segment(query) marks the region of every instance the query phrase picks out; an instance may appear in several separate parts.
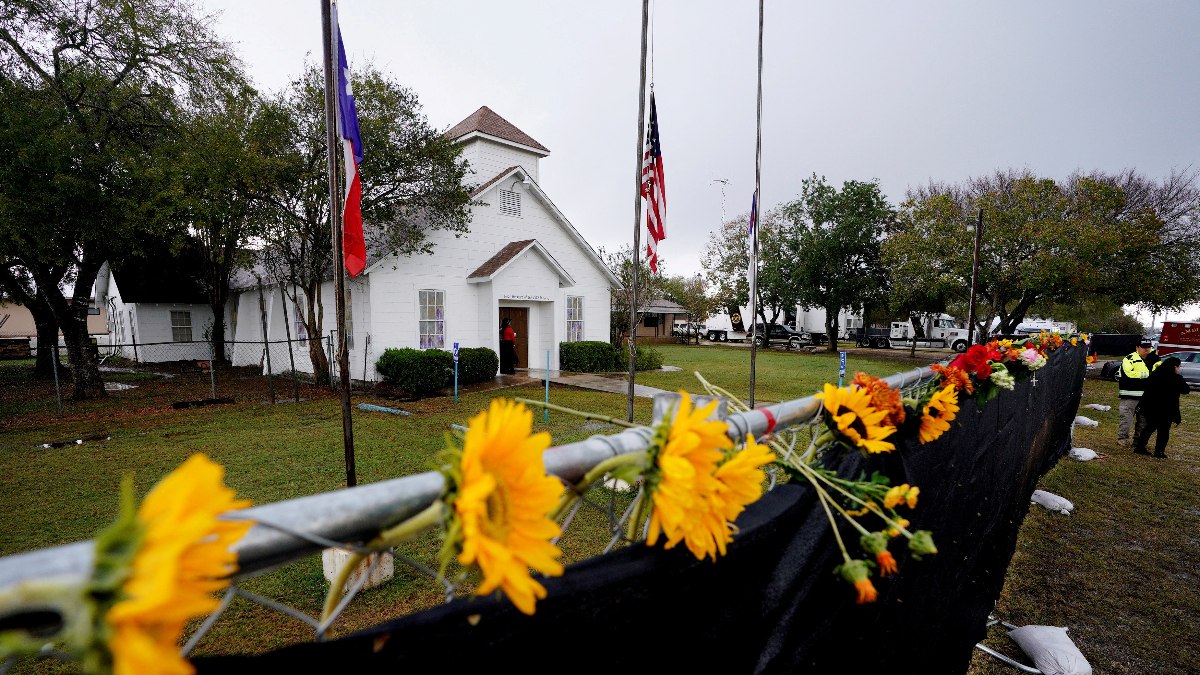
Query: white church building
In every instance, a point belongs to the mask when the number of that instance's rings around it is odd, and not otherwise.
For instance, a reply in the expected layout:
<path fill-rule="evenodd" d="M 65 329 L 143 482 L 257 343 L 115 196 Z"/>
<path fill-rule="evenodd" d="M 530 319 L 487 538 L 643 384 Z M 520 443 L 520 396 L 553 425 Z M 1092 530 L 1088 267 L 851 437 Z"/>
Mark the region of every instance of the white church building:
<path fill-rule="evenodd" d="M 610 332 L 610 292 L 620 283 L 539 185 L 539 160 L 549 155 L 548 149 L 488 108 L 484 106 L 445 133 L 460 146 L 477 182 L 468 233 L 428 232 L 432 255 L 389 256 L 367 261 L 367 270 L 355 280 L 347 280 L 347 317 L 352 379 L 377 380 L 374 363 L 386 348 L 451 349 L 453 345 L 499 349 L 498 329 L 502 318 L 510 318 L 517 335 L 519 367 L 545 368 L 548 352 L 551 370 L 558 368 L 560 342 L 586 340 L 608 341 Z M 230 310 L 230 331 L 235 342 L 263 340 L 259 293 L 256 283 L 236 284 Z M 268 340 L 305 337 L 295 306 L 272 283 L 263 287 Z M 330 280 L 321 288 L 325 322 L 322 339 L 335 328 L 334 284 Z M 235 349 L 233 365 L 257 365 L 261 355 Z M 296 351 L 297 370 L 312 370 L 306 351 Z"/>

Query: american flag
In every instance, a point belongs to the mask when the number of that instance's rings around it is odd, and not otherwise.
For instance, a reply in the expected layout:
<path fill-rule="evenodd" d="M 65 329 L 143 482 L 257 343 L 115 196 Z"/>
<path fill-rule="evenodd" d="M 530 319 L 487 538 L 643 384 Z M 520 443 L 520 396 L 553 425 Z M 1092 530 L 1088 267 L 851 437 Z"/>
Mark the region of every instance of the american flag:
<path fill-rule="evenodd" d="M 648 201 L 646 220 L 649 237 L 647 241 L 647 256 L 650 268 L 654 273 L 658 272 L 658 243 L 665 238 L 664 216 L 666 203 L 665 190 L 665 181 L 654 95 L 651 91 L 650 102 L 650 117 L 648 134 L 646 140 L 642 169 L 641 195 Z"/>

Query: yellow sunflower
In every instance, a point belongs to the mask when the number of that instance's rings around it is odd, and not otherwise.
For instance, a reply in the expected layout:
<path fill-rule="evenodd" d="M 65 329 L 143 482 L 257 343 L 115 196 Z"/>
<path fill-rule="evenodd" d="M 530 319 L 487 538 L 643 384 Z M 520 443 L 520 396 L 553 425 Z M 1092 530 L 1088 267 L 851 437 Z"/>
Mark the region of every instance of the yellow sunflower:
<path fill-rule="evenodd" d="M 950 421 L 954 420 L 959 409 L 957 392 L 952 385 L 948 385 L 939 391 L 935 392 L 922 410 L 921 424 L 919 432 L 920 442 L 924 444 L 939 438 L 950 426 Z"/>
<path fill-rule="evenodd" d="M 715 473 L 715 490 L 708 496 L 712 507 L 708 512 L 708 517 L 716 520 L 708 531 L 712 533 L 720 555 L 725 555 L 727 545 L 732 539 L 733 529 L 731 525 L 748 505 L 758 500 L 762 495 L 765 473 L 761 467 L 775 460 L 775 456 L 767 446 L 756 444 L 752 435 L 748 436 L 745 447 L 719 466 Z"/>
<path fill-rule="evenodd" d="M 722 485 L 715 475 L 718 464 L 724 456 L 721 450 L 732 447 L 725 421 L 707 419 L 716 407 L 716 400 L 702 408 L 694 409 L 689 394 L 681 391 L 679 407 L 670 425 L 662 448 L 658 449 L 653 472 L 646 478 L 652 506 L 646 543 L 653 546 L 661 533 L 666 539 L 665 548 L 672 548 L 682 540 L 699 560 L 708 555 L 714 559 L 719 549 L 722 553 L 729 536 L 726 520 L 718 511 L 711 497 Z"/>
<path fill-rule="evenodd" d="M 562 575 L 561 550 L 549 542 L 562 531 L 547 515 L 554 509 L 563 490 L 561 482 L 545 472 L 541 453 L 551 444 L 550 435 L 544 432 L 532 434 L 532 413 L 522 405 L 508 400 L 494 399 L 488 409 L 470 420 L 461 455 L 461 481 L 453 504 L 460 526 L 460 550 L 458 561 L 464 565 L 477 565 L 484 577 L 476 593 L 487 594 L 499 588 L 524 614 L 534 614 L 536 599 L 545 597 L 545 588 L 530 576 L 530 568 L 549 576 Z"/>
<path fill-rule="evenodd" d="M 889 413 L 887 410 L 879 410 L 871 405 L 871 393 L 864 389 L 842 388 L 826 383 L 823 392 L 816 394 L 816 398 L 823 400 L 824 407 L 840 433 L 855 447 L 870 453 L 888 452 L 895 449 L 894 444 L 885 440 L 896 431 L 895 427 L 884 423 Z"/>
<path fill-rule="evenodd" d="M 140 545 L 134 555 L 129 577 L 122 587 L 122 598 L 106 614 L 114 674 L 121 675 L 144 673 L 193 673 L 193 667 L 180 655 L 179 638 L 187 621 L 213 612 L 220 602 L 211 594 L 229 585 L 229 575 L 236 571 L 236 557 L 231 548 L 253 524 L 248 521 L 225 521 L 218 518 L 224 512 L 249 506 L 249 500 L 236 500 L 234 491 L 223 484 L 224 469 L 201 454 L 194 455 L 160 481 L 144 499 L 136 517 L 141 534 Z"/>

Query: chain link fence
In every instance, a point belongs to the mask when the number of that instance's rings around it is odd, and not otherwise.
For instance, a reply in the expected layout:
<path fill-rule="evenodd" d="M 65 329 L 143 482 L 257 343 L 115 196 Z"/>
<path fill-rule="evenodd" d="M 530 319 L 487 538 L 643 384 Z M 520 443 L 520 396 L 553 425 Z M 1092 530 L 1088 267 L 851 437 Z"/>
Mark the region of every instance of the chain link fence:
<path fill-rule="evenodd" d="M 179 408 L 241 400 L 260 400 L 273 402 L 300 401 L 320 382 L 336 384 L 336 367 L 333 341 L 327 336 L 316 340 L 228 341 L 224 343 L 223 358 L 214 358 L 214 344 L 204 341 L 112 344 L 95 345 L 105 389 L 110 395 L 127 396 L 147 395 L 152 392 Z M 27 393 L 31 398 L 40 399 L 44 407 L 56 406 L 60 415 L 69 409 L 72 385 L 68 352 L 64 345 L 31 348 L 31 356 L 36 360 L 40 348 L 50 351 L 52 362 L 59 366 L 53 370 L 53 377 Z M 325 358 L 323 378 L 314 377 L 311 350 L 314 346 Z"/>

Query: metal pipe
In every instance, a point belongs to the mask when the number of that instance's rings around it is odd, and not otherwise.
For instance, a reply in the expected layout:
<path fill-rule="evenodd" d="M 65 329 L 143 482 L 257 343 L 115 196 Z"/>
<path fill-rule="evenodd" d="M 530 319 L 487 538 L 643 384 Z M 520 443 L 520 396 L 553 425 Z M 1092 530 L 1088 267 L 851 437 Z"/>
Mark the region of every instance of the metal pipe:
<path fill-rule="evenodd" d="M 347 347 L 345 337 L 345 267 L 343 259 L 341 215 L 338 205 L 340 201 L 338 193 L 336 149 L 338 144 L 336 125 L 336 96 L 339 74 L 333 63 L 337 53 L 337 36 L 332 29 L 330 0 L 320 0 L 322 16 L 325 86 L 325 113 L 328 146 L 327 159 L 329 186 L 329 203 L 335 288 L 335 301 L 337 328 L 337 358 L 339 369 L 344 455 L 347 487 L 353 487 L 357 484 L 350 398 L 350 378 Z"/>
<path fill-rule="evenodd" d="M 632 423 L 634 414 L 636 358 L 636 341 L 638 306 L 638 276 L 640 265 L 640 244 L 642 175 L 645 147 L 644 131 L 645 117 L 647 38 L 648 34 L 649 0 L 643 0 L 642 16 L 639 96 L 637 164 L 636 176 L 634 234 L 633 249 L 631 257 L 631 278 L 629 334 L 629 351 L 628 364 L 629 376 L 627 396 L 627 421 Z"/>
<path fill-rule="evenodd" d="M 444 487 L 442 474 L 433 471 L 259 506 L 238 512 L 238 517 L 257 521 L 235 548 L 239 566 L 238 578 L 251 577 L 321 550 L 327 545 L 286 531 L 340 543 L 366 542 L 382 530 L 415 515 L 440 498 Z M 91 574 L 94 546 L 90 540 L 0 558 L 0 596 L 21 582 L 59 580 L 82 583 Z M 546 471 L 570 483 L 577 483 L 591 468 L 612 457 L 647 450 L 652 436 L 650 427 L 637 427 L 611 435 L 598 435 L 579 442 L 548 448 L 543 455 Z M 811 396 L 728 416 L 729 437 L 739 444 L 749 434 L 759 437 L 808 422 L 820 412 L 821 402 Z M 930 368 L 924 367 L 886 377 L 884 381 L 894 388 L 913 385 L 934 374 Z"/>
<path fill-rule="evenodd" d="M 969 308 L 968 331 L 968 344 L 975 344 L 976 310 L 976 299 L 978 274 L 980 263 L 980 253 L 983 223 L 983 209 L 979 208 L 975 229 L 973 262 Z"/>
<path fill-rule="evenodd" d="M 749 243 L 751 264 L 750 295 L 751 345 L 750 360 L 749 405 L 752 409 L 755 404 L 756 366 L 757 349 L 759 338 L 757 328 L 757 308 L 758 245 L 759 231 L 761 227 L 761 218 L 751 214 L 756 221 L 752 230 Z M 763 208 L 760 196 L 761 184 L 762 116 L 762 89 L 764 14 L 764 0 L 759 0 L 758 46 L 757 95 L 756 157 L 754 204 L 756 213 L 761 213 Z M 765 346 L 769 337 L 769 330 L 765 324 L 764 318 L 762 341 Z"/>

